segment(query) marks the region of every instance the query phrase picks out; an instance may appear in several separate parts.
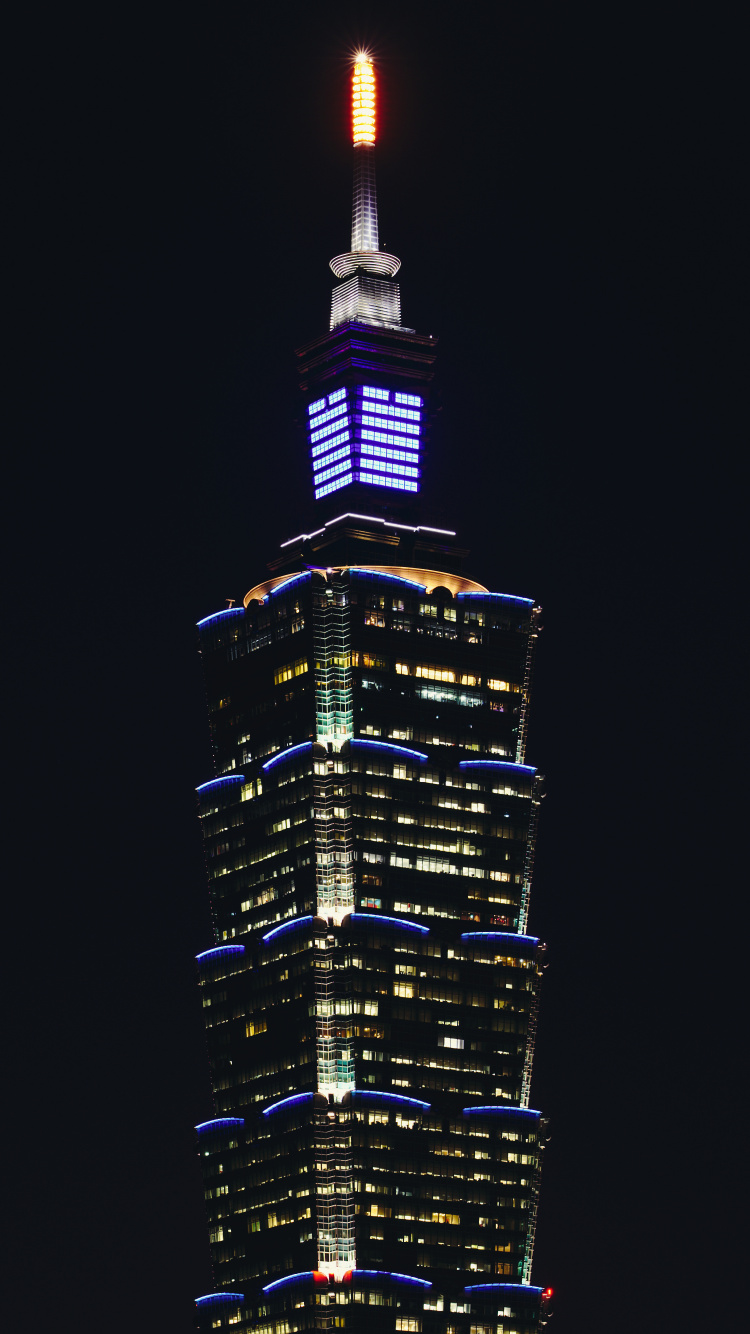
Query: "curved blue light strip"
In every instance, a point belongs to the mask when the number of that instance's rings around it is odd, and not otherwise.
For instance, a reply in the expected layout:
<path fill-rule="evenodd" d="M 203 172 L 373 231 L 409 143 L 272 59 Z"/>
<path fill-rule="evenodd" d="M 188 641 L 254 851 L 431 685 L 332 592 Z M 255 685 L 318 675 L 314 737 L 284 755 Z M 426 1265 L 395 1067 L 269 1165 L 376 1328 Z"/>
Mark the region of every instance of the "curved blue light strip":
<path fill-rule="evenodd" d="M 222 619 L 245 614 L 245 609 L 242 605 L 241 607 L 234 607 L 225 609 L 216 613 L 212 614 L 196 623 L 199 629 L 207 625 Z"/>
<path fill-rule="evenodd" d="M 385 574 L 381 571 L 377 570 L 369 570 L 359 567 L 350 567 L 350 573 L 357 574 L 376 579 L 380 579 L 401 584 L 424 593 L 426 593 L 426 585 L 398 576 Z"/>
<path fill-rule="evenodd" d="M 527 935 L 501 932 L 481 931 L 476 932 L 461 933 L 461 939 L 466 941 L 475 940 L 502 940 L 507 941 L 528 943 L 533 946 L 537 946 L 539 942 L 539 938 L 533 937 Z"/>
<path fill-rule="evenodd" d="M 399 1282 L 421 1287 L 427 1289 L 432 1288 L 432 1283 L 426 1280 L 420 1278 L 390 1271 L 381 1271 L 371 1270 L 355 1269 L 351 1271 L 353 1278 L 366 1278 L 387 1279 L 395 1282 Z"/>
<path fill-rule="evenodd" d="M 424 1110 L 429 1110 L 432 1104 L 404 1095 L 398 1095 L 386 1092 L 379 1092 L 371 1090 L 352 1090 L 352 1097 L 382 1100 L 404 1104 L 414 1105 Z"/>
<path fill-rule="evenodd" d="M 534 606 L 534 599 L 508 594 L 488 592 L 484 593 L 476 592 L 462 592 L 457 594 L 457 598 L 461 600 L 466 599 L 496 599 L 530 606 Z"/>
<path fill-rule="evenodd" d="M 311 1091 L 306 1093 L 296 1094 L 275 1103 L 263 1110 L 262 1115 L 266 1117 L 279 1110 L 302 1102 L 312 1100 L 314 1095 Z"/>
<path fill-rule="evenodd" d="M 200 785 L 194 791 L 201 793 L 213 788 L 223 785 L 230 785 L 236 783 L 245 783 L 245 776 L 241 774 L 224 775 Z"/>
<path fill-rule="evenodd" d="M 214 947 L 195 956 L 196 961 L 201 961 L 211 957 L 226 957 L 233 954 L 244 954 L 245 950 L 245 945 L 221 945 L 223 946 Z"/>
<path fill-rule="evenodd" d="M 219 1129 L 230 1126 L 244 1126 L 245 1122 L 244 1118 L 231 1117 L 227 1118 L 218 1118 L 196 1125 L 195 1129 L 198 1134 L 204 1133 L 212 1130 Z"/>
<path fill-rule="evenodd" d="M 316 1271 L 302 1271 L 274 1281 L 262 1288 L 262 1291 L 266 1294 L 286 1285 L 305 1280 L 313 1279 Z"/>
<path fill-rule="evenodd" d="M 517 1284 L 495 1284 L 489 1283 L 487 1284 L 469 1285 L 464 1288 L 464 1292 L 468 1294 L 485 1291 L 532 1294 L 542 1295 L 543 1288 L 531 1285 Z"/>
<path fill-rule="evenodd" d="M 293 754 L 312 749 L 312 742 L 305 742 L 290 747 L 274 756 L 268 761 L 262 765 L 262 770 L 267 771 Z"/>
<path fill-rule="evenodd" d="M 312 923 L 314 919 L 312 915 L 306 915 L 283 923 L 273 929 L 262 937 L 263 944 L 267 944 L 278 936 L 303 925 Z"/>
<path fill-rule="evenodd" d="M 420 925 L 406 920 L 384 915 L 367 913 L 353 912 L 349 915 L 352 921 L 361 922 L 375 922 L 416 932 L 424 935 L 429 934 L 429 928 Z"/>
<path fill-rule="evenodd" d="M 277 594 L 288 589 L 294 584 L 306 581 L 311 578 L 311 573 L 308 571 L 289 578 L 282 583 L 278 584 L 274 588 L 270 590 L 269 597 L 273 597 Z"/>
<path fill-rule="evenodd" d="M 244 774 L 223 774 L 218 778 L 212 778 L 205 783 L 200 784 L 200 787 L 196 787 L 196 792 L 205 792 L 211 787 L 226 787 L 228 783 L 244 783 Z"/>
<path fill-rule="evenodd" d="M 487 759 L 479 759 L 481 760 L 463 761 L 459 762 L 459 769 L 465 769 L 471 767 L 476 767 L 495 768 L 518 771 L 522 773 L 535 774 L 538 769 L 534 766 L 523 765 L 506 761 L 498 761 Z"/>
<path fill-rule="evenodd" d="M 354 738 L 349 742 L 352 747 L 358 747 L 362 746 L 383 749 L 400 754 L 406 754 L 415 757 L 421 761 L 425 761 L 429 758 L 427 754 L 408 748 L 389 743 L 360 738 Z"/>
<path fill-rule="evenodd" d="M 505 1115 L 513 1119 L 523 1119 L 527 1118 L 536 1119 L 541 1118 L 541 1112 L 537 1110 L 510 1106 L 494 1105 L 481 1106 L 462 1108 L 462 1115 L 466 1116 L 474 1114 L 493 1115 Z"/>
<path fill-rule="evenodd" d="M 219 1292 L 221 1293 L 208 1294 L 195 1299 L 196 1305 L 209 1304 L 217 1304 L 225 1301 L 236 1300 L 244 1301 L 244 1294 L 231 1292 Z"/>

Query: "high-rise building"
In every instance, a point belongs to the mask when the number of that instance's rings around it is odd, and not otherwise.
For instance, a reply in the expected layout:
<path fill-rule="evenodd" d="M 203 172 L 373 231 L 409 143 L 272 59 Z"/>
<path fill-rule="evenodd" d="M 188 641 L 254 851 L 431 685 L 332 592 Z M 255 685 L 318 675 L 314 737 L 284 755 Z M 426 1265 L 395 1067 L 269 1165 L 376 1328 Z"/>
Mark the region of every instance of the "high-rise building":
<path fill-rule="evenodd" d="M 207 616 L 199 626 L 217 776 L 198 787 L 216 944 L 198 955 L 216 1118 L 196 1128 L 210 1232 L 215 1291 L 196 1299 L 198 1330 L 232 1327 L 259 1334 L 312 1330 L 422 1331 L 426 1334 L 532 1334 L 545 1323 L 549 1292 L 530 1282 L 545 1119 L 528 1105 L 543 946 L 526 931 L 541 777 L 525 757 L 528 710 L 538 611 L 532 598 L 492 591 L 466 573 L 455 533 L 418 522 L 436 340 L 402 327 L 397 259 L 380 250 L 375 183 L 376 82 L 372 62 L 362 55 L 353 68 L 354 195 L 351 250 L 335 258 L 330 330 L 298 352 L 312 479 L 310 531 L 287 540 L 242 605 Z"/>

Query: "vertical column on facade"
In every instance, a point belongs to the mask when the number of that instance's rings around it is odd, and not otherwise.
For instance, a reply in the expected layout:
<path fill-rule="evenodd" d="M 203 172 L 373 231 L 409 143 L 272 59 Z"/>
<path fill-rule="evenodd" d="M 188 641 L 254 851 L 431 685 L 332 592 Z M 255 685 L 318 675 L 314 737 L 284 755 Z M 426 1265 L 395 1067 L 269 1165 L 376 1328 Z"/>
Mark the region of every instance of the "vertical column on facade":
<path fill-rule="evenodd" d="M 516 763 L 524 763 L 525 759 L 528 724 L 528 719 L 536 644 L 541 627 L 540 623 L 541 607 L 536 606 L 532 609 L 530 627 L 527 646 L 516 749 Z"/>
<path fill-rule="evenodd" d="M 348 580 L 346 575 L 331 573 L 326 580 L 318 575 L 313 588 L 313 622 L 315 665 L 316 738 L 332 754 L 327 763 L 316 761 L 315 788 L 316 856 L 319 916 L 339 922 L 354 906 L 354 867 L 349 774 L 336 771 L 332 757 L 353 734 L 353 694 L 352 690 Z"/>
<path fill-rule="evenodd" d="M 544 1119 L 540 1119 L 538 1130 L 537 1157 L 537 1166 L 534 1173 L 532 1184 L 532 1192 L 529 1202 L 529 1206 L 525 1248 L 522 1273 L 522 1283 L 530 1286 L 541 1181 L 541 1157 L 547 1135 L 547 1123 Z"/>
<path fill-rule="evenodd" d="M 314 967 L 315 973 L 316 1028 L 318 1092 L 339 1102 L 347 1092 L 354 1088 L 354 1063 L 352 1043 L 349 1035 L 351 1024 L 351 998 L 349 994 L 348 978 L 344 969 L 336 969 L 336 948 L 333 936 L 319 938 L 316 942 Z"/>
<path fill-rule="evenodd" d="M 318 1269 L 339 1279 L 349 1270 L 356 1267 L 354 1224 L 353 1170 L 352 1162 L 351 1139 L 347 1126 L 339 1124 L 339 1109 L 331 1104 L 327 1107 L 321 1104 L 315 1111 L 316 1192 Z"/>
<path fill-rule="evenodd" d="M 524 863 L 518 929 L 519 933 L 525 934 L 527 930 L 535 851 L 535 847 L 540 807 L 543 794 L 543 776 L 537 773 L 534 777 L 532 785 L 532 792 L 526 848 Z"/>
<path fill-rule="evenodd" d="M 315 669 L 316 739 L 328 752 L 315 759 L 314 796 L 316 854 L 317 915 L 333 926 L 354 909 L 354 856 L 349 762 L 338 755 L 344 742 L 353 735 L 353 722 L 348 575 L 339 571 L 313 577 L 313 622 Z M 327 1109 L 321 1102 L 315 1120 L 318 1268 L 339 1278 L 356 1265 L 351 1135 L 347 1123 L 339 1122 L 340 1103 L 345 1093 L 354 1088 L 354 1064 L 351 1037 L 351 1006 L 345 970 L 339 966 L 339 950 L 333 933 L 316 941 L 315 972 L 317 1067 L 317 1092 L 329 1100 Z"/>
<path fill-rule="evenodd" d="M 532 995 L 527 1025 L 521 1095 L 520 1102 L 521 1107 L 527 1108 L 529 1103 L 534 1053 L 541 989 L 541 983 L 544 964 L 545 947 L 541 942 L 537 947 L 534 960 L 534 975 L 532 979 Z"/>

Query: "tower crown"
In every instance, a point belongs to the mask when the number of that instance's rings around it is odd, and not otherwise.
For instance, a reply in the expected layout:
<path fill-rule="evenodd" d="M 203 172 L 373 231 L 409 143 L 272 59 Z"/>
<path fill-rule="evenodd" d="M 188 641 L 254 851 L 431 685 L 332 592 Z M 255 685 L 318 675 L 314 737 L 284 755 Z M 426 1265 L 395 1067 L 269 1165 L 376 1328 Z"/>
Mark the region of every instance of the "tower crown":
<path fill-rule="evenodd" d="M 397 498 L 411 501 L 421 489 L 422 456 L 427 424 L 427 397 L 435 355 L 435 340 L 402 326 L 399 284 L 393 280 L 401 260 L 380 250 L 374 153 L 377 130 L 377 76 L 369 54 L 358 54 L 351 75 L 352 143 L 354 152 L 351 250 L 330 260 L 330 267 L 339 280 L 332 291 L 329 333 L 300 349 L 300 386 L 306 399 L 305 414 L 315 500 L 322 500 L 346 487 L 367 488 L 358 504 L 373 503 L 373 487 L 390 506 Z"/>

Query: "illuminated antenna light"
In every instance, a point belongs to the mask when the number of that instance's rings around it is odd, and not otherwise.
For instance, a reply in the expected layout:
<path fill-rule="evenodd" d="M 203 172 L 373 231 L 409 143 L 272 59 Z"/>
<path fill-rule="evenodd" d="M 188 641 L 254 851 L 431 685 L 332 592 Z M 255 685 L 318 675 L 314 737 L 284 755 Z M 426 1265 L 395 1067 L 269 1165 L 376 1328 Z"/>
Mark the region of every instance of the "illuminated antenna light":
<path fill-rule="evenodd" d="M 376 83 L 373 65 L 369 58 L 364 53 L 357 57 L 352 76 L 352 124 L 354 145 L 375 143 L 376 135 Z"/>

